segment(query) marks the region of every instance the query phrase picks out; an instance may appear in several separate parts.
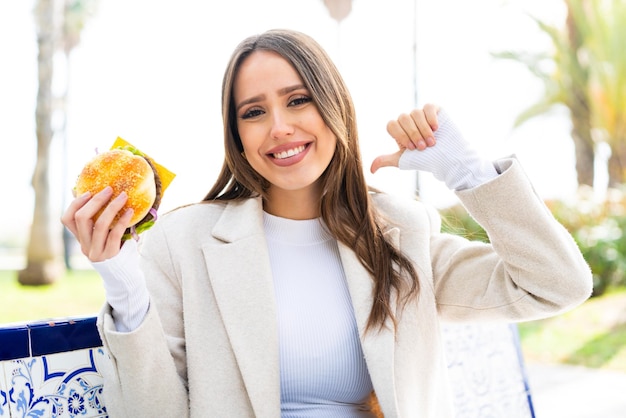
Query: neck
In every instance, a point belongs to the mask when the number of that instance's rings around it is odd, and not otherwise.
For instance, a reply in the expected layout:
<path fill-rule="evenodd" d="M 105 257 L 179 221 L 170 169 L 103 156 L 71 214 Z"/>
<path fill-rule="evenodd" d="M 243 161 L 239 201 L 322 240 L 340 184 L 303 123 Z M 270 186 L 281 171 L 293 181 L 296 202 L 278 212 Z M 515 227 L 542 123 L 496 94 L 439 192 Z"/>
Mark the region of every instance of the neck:
<path fill-rule="evenodd" d="M 298 220 L 314 219 L 320 217 L 320 206 L 321 192 L 317 190 L 317 186 L 312 188 L 316 190 L 307 189 L 292 191 L 283 190 L 272 187 L 268 192 L 267 197 L 263 203 L 265 212 L 275 216 L 291 219 Z"/>

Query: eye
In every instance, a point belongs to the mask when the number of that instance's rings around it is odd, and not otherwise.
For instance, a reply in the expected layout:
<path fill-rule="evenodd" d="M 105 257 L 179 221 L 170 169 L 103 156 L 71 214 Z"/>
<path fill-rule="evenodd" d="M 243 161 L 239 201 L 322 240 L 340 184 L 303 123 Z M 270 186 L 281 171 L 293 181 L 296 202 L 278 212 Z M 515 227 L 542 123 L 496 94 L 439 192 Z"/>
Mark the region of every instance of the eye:
<path fill-rule="evenodd" d="M 250 108 L 245 111 L 241 116 L 242 119 L 248 119 L 256 117 L 261 115 L 264 113 L 261 109 L 257 108 Z"/>
<path fill-rule="evenodd" d="M 312 100 L 310 97 L 302 95 L 303 96 L 299 96 L 291 100 L 289 103 L 290 106 L 297 106 L 305 104 L 311 102 Z"/>

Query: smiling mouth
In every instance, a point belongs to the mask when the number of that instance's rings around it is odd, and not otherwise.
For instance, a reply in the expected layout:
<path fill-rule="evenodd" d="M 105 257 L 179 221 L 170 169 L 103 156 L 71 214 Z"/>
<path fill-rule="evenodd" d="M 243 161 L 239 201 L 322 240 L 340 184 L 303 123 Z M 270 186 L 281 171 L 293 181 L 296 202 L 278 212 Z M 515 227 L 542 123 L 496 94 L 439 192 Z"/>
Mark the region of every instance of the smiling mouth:
<path fill-rule="evenodd" d="M 277 153 L 270 154 L 276 159 L 285 159 L 291 157 L 292 157 L 301 153 L 306 149 L 306 145 L 302 145 L 291 149 Z"/>

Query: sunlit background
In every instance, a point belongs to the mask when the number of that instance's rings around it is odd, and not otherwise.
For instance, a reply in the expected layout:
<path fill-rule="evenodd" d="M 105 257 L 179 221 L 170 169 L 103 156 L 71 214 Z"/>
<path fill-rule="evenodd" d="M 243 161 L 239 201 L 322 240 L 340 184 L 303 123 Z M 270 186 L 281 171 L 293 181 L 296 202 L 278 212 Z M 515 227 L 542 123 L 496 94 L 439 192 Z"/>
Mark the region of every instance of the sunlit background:
<path fill-rule="evenodd" d="M 355 100 L 364 162 L 370 183 L 391 193 L 415 196 L 440 208 L 450 208 L 458 200 L 431 176 L 387 168 L 369 176 L 369 165 L 377 155 L 395 151 L 395 143 L 384 131 L 388 120 L 431 101 L 445 107 L 468 139 L 489 159 L 514 154 L 520 159 L 538 193 L 572 230 L 601 284 L 618 287 L 616 292 L 592 298 L 584 306 L 553 321 L 519 324 L 525 359 L 531 362 L 583 365 L 594 369 L 594 374 L 558 375 L 532 367 L 533 401 L 550 416 L 589 417 L 623 417 L 623 392 L 626 367 L 625 276 L 626 197 L 613 188 L 604 200 L 607 178 L 601 144 L 593 144 L 596 161 L 594 202 L 574 199 L 578 188 L 569 111 L 562 105 L 513 129 L 516 116 L 545 96 L 544 84 L 519 62 L 494 58 L 493 53 L 512 51 L 552 54 L 553 43 L 531 18 L 563 28 L 566 12 L 564 0 L 352 0 L 352 11 L 340 22 L 332 18 L 322 0 L 231 0 L 225 1 L 100 0 L 72 53 L 68 64 L 59 54 L 53 86 L 58 97 L 68 91 L 67 113 L 57 113 L 52 120 L 59 133 L 52 140 L 50 176 L 53 219 L 58 219 L 69 202 L 74 181 L 84 163 L 121 136 L 178 175 L 162 200 L 161 212 L 202 199 L 213 183 L 223 159 L 220 99 L 222 73 L 232 50 L 245 37 L 276 27 L 297 29 L 313 36 L 326 48 L 342 72 Z M 65 287 L 51 287 L 38 302 L 24 302 L 26 292 L 42 290 L 13 287 L 16 273 L 24 267 L 36 194 L 30 184 L 37 156 L 35 113 L 37 94 L 37 35 L 32 0 L 0 0 L 0 273 L 5 271 L 2 305 L 5 318 L 18 307 L 30 310 L 37 304 L 58 307 L 67 303 L 71 316 L 81 307 L 76 305 L 102 293 L 99 281 L 64 275 Z M 619 75 L 626 64 L 615 62 L 605 67 Z M 76 267 L 90 267 L 83 256 L 76 252 Z M 60 240 L 62 229 L 60 222 L 53 222 Z M 624 28 L 625 12 L 614 28 Z M 596 285 L 594 290 L 600 295 L 608 288 Z M 582 68 L 559 68 L 557 74 Z M 614 102 L 617 113 L 625 106 Z"/>
<path fill-rule="evenodd" d="M 542 94 L 542 85 L 521 65 L 491 57 L 491 53 L 507 49 L 537 51 L 549 49 L 549 42 L 528 15 L 555 22 L 562 22 L 565 11 L 561 1 L 529 0 L 503 1 L 428 0 L 352 1 L 352 11 L 341 23 L 331 17 L 322 0 L 204 1 L 101 0 L 70 59 L 69 80 L 57 77 L 53 86 L 60 91 L 69 87 L 66 135 L 57 135 L 53 140 L 51 172 L 53 203 L 59 217 L 70 198 L 73 182 L 83 164 L 99 150 L 108 148 L 119 135 L 177 174 L 162 203 L 162 211 L 201 199 L 213 183 L 222 161 L 220 94 L 222 73 L 233 47 L 246 36 L 277 27 L 298 29 L 315 37 L 334 58 L 349 85 L 356 105 L 364 160 L 367 167 L 376 155 L 393 151 L 396 144 L 385 134 L 386 121 L 425 103 L 434 102 L 446 107 L 468 139 L 490 158 L 516 153 L 543 198 L 568 197 L 576 188 L 573 152 L 566 112 L 536 118 L 519 128 L 512 128 L 514 118 Z M 30 185 L 36 157 L 35 110 L 37 87 L 37 49 L 32 0 L 1 1 L 0 6 L 0 176 L 3 195 L 0 220 L 0 242 L 26 246 L 35 195 Z M 421 175 L 418 184 L 414 173 L 385 169 L 368 178 L 370 183 L 387 191 L 412 196 L 418 187 L 422 199 L 441 207 L 456 201 L 453 195 L 428 175 Z"/>

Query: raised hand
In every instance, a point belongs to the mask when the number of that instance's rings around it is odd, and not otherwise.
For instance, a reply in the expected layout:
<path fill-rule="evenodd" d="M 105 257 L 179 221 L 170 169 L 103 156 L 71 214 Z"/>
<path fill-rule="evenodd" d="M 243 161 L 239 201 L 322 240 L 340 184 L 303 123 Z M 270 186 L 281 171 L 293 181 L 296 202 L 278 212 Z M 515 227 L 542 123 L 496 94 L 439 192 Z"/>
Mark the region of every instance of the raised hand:
<path fill-rule="evenodd" d="M 421 109 L 416 109 L 407 114 L 401 114 L 397 120 L 390 121 L 387 125 L 387 131 L 396 142 L 400 150 L 393 153 L 379 156 L 374 160 L 371 166 L 371 172 L 375 173 L 379 168 L 384 167 L 393 166 L 398 167 L 400 157 L 405 150 L 417 150 L 422 151 L 435 145 L 436 141 L 434 133 L 438 127 L 438 117 L 439 107 L 433 104 L 427 104 Z"/>
<path fill-rule="evenodd" d="M 401 115 L 397 121 L 393 121 L 388 124 L 388 130 L 390 134 L 396 141 L 400 149 L 394 153 L 377 157 L 372 164 L 371 171 L 374 172 L 381 167 L 392 166 L 407 169 L 424 171 L 432 173 L 436 179 L 444 182 L 450 190 L 462 190 L 474 187 L 489 181 L 498 175 L 493 164 L 488 160 L 481 156 L 463 136 L 449 117 L 446 112 L 433 105 L 427 105 L 421 110 L 414 110 L 409 116 Z"/>

